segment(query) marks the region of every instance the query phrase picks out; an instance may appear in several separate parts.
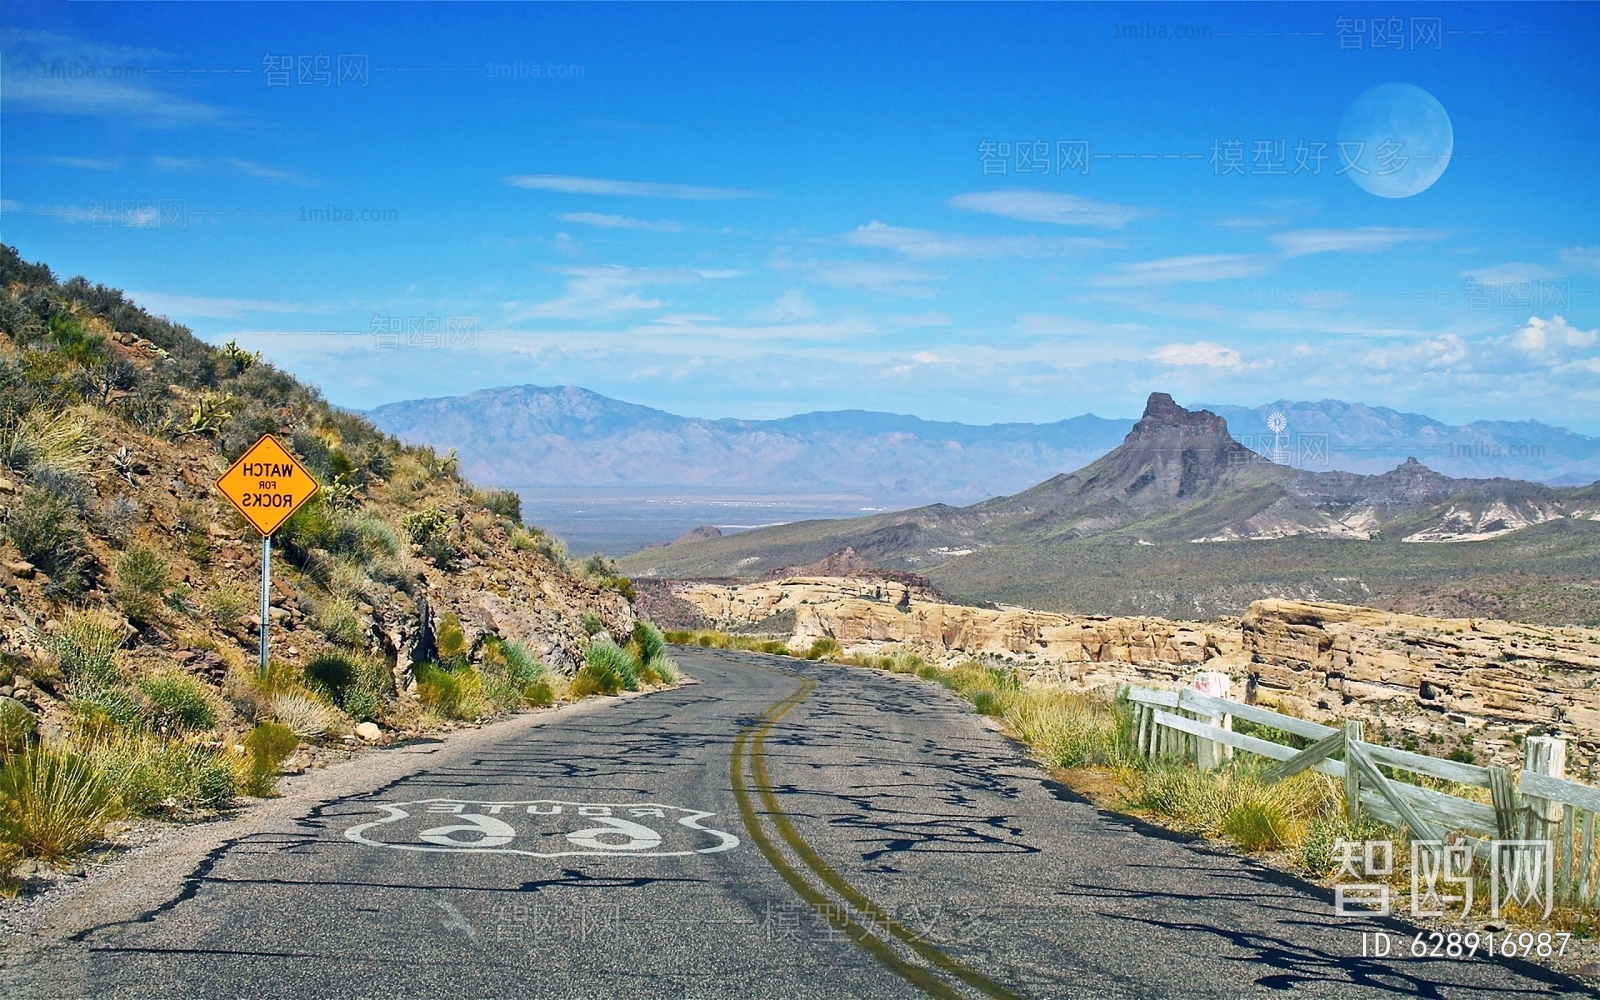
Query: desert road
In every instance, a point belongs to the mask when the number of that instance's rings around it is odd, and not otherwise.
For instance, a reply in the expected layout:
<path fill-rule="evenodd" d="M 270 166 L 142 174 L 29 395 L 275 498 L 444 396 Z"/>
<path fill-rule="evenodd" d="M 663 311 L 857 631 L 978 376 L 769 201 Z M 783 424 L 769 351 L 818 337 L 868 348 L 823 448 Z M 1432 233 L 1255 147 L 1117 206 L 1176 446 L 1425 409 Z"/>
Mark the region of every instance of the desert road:
<path fill-rule="evenodd" d="M 1404 932 L 1404 924 L 1334 917 L 1330 894 L 1208 847 L 1103 811 L 1071 795 L 945 690 L 906 676 L 736 652 L 677 648 L 673 656 L 697 683 L 584 711 L 513 720 L 458 739 L 366 755 L 342 788 L 226 838 L 169 877 L 129 870 L 144 904 L 93 908 L 73 933 L 7 954 L 0 987 L 4 997 L 233 998 L 971 997 L 1006 998 L 1507 998 L 1592 995 L 1580 984 L 1518 960 L 1361 958 L 1362 931 Z"/>

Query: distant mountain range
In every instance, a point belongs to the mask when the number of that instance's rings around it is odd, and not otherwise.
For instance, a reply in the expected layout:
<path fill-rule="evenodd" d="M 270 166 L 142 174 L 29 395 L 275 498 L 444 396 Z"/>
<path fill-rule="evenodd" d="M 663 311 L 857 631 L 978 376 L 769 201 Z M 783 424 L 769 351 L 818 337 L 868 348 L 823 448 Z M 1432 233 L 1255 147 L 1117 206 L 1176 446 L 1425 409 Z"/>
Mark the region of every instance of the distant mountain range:
<path fill-rule="evenodd" d="M 844 494 L 899 508 L 935 502 L 964 504 L 1020 491 L 1055 475 L 1082 468 L 1118 445 L 1135 421 L 1085 415 L 1051 423 L 1013 423 L 978 426 L 861 410 L 808 413 L 776 420 L 694 419 L 606 397 L 582 388 L 525 386 L 485 389 L 465 396 L 398 402 L 368 412 L 375 425 L 408 441 L 456 449 L 464 472 L 480 483 L 522 490 L 587 488 L 690 493 L 742 492 L 781 495 Z M 1506 477 L 1556 485 L 1578 485 L 1600 480 L 1600 440 L 1532 421 L 1483 421 L 1456 428 L 1428 417 L 1333 400 L 1314 403 L 1282 401 L 1254 408 L 1206 406 L 1225 420 L 1234 439 L 1277 462 L 1310 471 L 1384 472 L 1413 457 L 1437 473 L 1470 478 Z"/>
<path fill-rule="evenodd" d="M 476 482 L 514 489 L 596 487 L 685 492 L 728 491 L 782 495 L 843 493 L 904 507 L 932 501 L 970 502 L 1021 489 L 1059 471 L 1081 467 L 1117 445 L 1133 422 L 1086 415 L 1047 424 L 1014 423 L 978 426 L 861 410 L 808 413 L 776 420 L 686 418 L 569 386 L 547 388 L 529 385 L 481 390 L 465 396 L 400 402 L 378 407 L 366 415 L 380 427 L 406 441 L 456 448 L 463 472 Z"/>
<path fill-rule="evenodd" d="M 686 539 L 623 558 L 622 569 L 633 575 L 676 578 L 751 577 L 843 565 L 928 573 L 935 584 L 962 598 L 1095 611 L 1126 611 L 1127 594 L 1151 593 L 1146 610 L 1161 614 L 1242 610 L 1239 596 L 1303 596 L 1308 581 L 1333 598 L 1372 592 L 1359 575 L 1339 575 L 1341 565 L 1382 569 L 1408 599 L 1428 585 L 1471 571 L 1542 568 L 1538 560 L 1565 560 L 1566 572 L 1591 573 L 1600 542 L 1600 486 L 1561 488 L 1503 478 L 1450 478 L 1410 459 L 1382 475 L 1307 471 L 1272 462 L 1235 440 L 1223 418 L 1209 411 L 1180 408 L 1167 394 L 1155 393 L 1121 445 L 1082 469 L 1050 478 L 1024 491 L 961 508 L 938 504 L 877 516 L 785 524 L 729 536 Z M 1279 558 L 1289 550 L 1317 553 L 1320 561 L 1277 567 L 1272 585 L 1250 583 L 1251 555 L 1270 542 Z M 1544 554 L 1507 558 L 1496 540 L 1543 528 Z M 1087 569 L 1107 582 L 1088 602 L 1061 599 Z M 1489 562 L 1438 560 L 1424 549 L 1471 550 L 1489 544 Z M 1226 566 L 1190 573 L 1201 549 L 1221 550 Z M 1161 550 L 1155 566 L 1138 552 L 1144 548 Z"/>

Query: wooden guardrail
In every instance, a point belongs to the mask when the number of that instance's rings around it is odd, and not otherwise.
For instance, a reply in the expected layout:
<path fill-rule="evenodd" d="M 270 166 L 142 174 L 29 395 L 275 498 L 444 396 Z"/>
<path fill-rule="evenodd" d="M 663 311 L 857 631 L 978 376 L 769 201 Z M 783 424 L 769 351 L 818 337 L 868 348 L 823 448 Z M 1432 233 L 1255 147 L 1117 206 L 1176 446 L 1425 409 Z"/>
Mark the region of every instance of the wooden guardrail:
<path fill-rule="evenodd" d="M 1272 782 L 1310 768 L 1343 781 L 1347 813 L 1355 821 L 1363 811 L 1391 826 L 1408 828 L 1414 840 L 1439 841 L 1471 837 L 1477 853 L 1487 857 L 1495 841 L 1551 841 L 1556 902 L 1600 909 L 1600 872 L 1596 872 L 1596 815 L 1600 813 L 1600 789 L 1564 779 L 1566 741 L 1552 737 L 1529 737 L 1525 742 L 1525 766 L 1516 774 L 1501 765 L 1479 766 L 1365 742 L 1360 721 L 1347 721 L 1338 729 L 1192 689 L 1156 690 L 1130 686 L 1123 690 L 1136 712 L 1135 737 L 1139 753 L 1149 757 L 1176 756 L 1193 760 L 1198 767 L 1214 768 L 1238 750 L 1279 761 L 1265 775 Z M 1488 790 L 1489 804 L 1389 776 L 1383 768 Z M 1304 749 L 1232 731 L 1234 718 L 1313 741 Z M 1228 686 L 1225 674 L 1202 674 L 1196 685 L 1226 692 Z"/>

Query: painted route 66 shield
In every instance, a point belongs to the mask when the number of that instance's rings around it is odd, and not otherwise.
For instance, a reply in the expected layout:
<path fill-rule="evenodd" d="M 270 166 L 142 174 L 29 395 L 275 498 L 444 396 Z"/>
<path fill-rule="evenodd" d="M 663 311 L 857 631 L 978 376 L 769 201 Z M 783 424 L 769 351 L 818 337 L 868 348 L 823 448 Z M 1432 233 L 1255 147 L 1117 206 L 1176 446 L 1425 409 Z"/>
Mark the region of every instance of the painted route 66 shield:
<path fill-rule="evenodd" d="M 544 857 L 629 855 L 663 857 L 718 853 L 738 846 L 739 838 L 704 824 L 716 814 L 656 803 L 604 803 L 551 800 L 500 802 L 429 798 L 421 801 L 374 805 L 386 815 L 345 830 L 345 837 L 361 845 L 419 852 L 486 852 Z"/>

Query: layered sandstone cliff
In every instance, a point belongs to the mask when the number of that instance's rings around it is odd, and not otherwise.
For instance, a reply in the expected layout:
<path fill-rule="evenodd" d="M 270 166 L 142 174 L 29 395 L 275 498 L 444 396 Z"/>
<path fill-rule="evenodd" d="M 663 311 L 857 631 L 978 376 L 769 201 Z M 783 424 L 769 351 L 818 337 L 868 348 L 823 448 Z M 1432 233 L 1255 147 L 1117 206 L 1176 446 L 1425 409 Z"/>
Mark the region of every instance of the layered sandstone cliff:
<path fill-rule="evenodd" d="M 1569 736 L 1574 764 L 1582 766 L 1600 756 L 1600 629 L 1544 627 L 1489 620 L 1431 618 L 1321 602 L 1270 600 L 1254 602 L 1244 618 L 1194 624 L 1155 618 L 1064 615 L 1012 607 L 980 608 L 940 603 L 906 583 L 863 577 L 800 577 L 742 585 L 680 583 L 673 590 L 719 628 L 750 629 L 766 625 L 800 648 L 821 637 L 834 638 L 849 651 L 868 652 L 890 645 L 909 648 L 939 663 L 980 657 L 1014 664 L 1030 681 L 1093 689 L 1124 683 L 1173 684 L 1203 669 L 1226 671 L 1234 680 L 1234 696 L 1313 720 L 1364 719 L 1375 738 L 1442 754 L 1461 749 L 1481 762 L 1516 759 L 1521 737 L 1538 732 Z"/>

